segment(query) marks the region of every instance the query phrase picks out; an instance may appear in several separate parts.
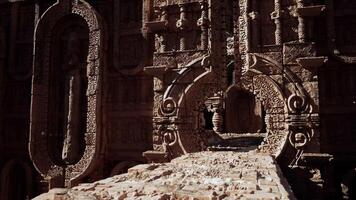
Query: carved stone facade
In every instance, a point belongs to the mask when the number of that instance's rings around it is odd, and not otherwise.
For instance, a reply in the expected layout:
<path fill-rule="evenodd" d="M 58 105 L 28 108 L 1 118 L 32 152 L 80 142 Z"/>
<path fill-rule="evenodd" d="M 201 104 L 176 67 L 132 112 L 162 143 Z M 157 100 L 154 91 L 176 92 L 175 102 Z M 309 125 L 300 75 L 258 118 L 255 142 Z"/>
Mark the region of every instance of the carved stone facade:
<path fill-rule="evenodd" d="M 134 165 L 147 162 L 165 162 L 188 153 L 208 150 L 215 151 L 246 151 L 251 150 L 272 155 L 278 162 L 292 186 L 297 198 L 303 199 L 320 198 L 354 198 L 356 151 L 355 135 L 356 105 L 356 20 L 356 2 L 349 0 L 172 0 L 106 0 L 10 1 L 0 0 L 0 130 L 0 173 L 8 173 L 0 182 L 0 199 L 23 199 L 55 187 L 71 187 L 83 182 L 90 182 L 124 172 Z M 20 188 L 13 187 L 19 181 L 29 183 Z M 22 191 L 18 197 L 10 196 L 18 190 Z M 14 176 L 17 169 L 19 177 Z"/>

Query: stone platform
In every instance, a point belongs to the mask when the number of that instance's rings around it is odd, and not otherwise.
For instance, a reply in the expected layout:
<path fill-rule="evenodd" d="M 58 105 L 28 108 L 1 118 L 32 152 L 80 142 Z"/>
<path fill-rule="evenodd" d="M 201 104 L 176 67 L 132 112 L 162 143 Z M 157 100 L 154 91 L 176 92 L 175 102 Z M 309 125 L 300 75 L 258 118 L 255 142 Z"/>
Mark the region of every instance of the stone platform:
<path fill-rule="evenodd" d="M 129 169 L 128 173 L 105 179 L 94 183 L 82 184 L 69 190 L 65 189 L 54 189 L 47 193 L 37 197 L 35 200 L 70 200 L 74 199 L 91 200 L 121 200 L 125 199 L 130 200 L 138 199 L 147 200 L 199 200 L 242 199 L 261 200 L 295 199 L 287 182 L 283 176 L 279 167 L 271 156 L 252 152 L 201 152 L 197 153 L 189 154 L 173 160 L 169 163 L 159 164 L 143 164 Z"/>

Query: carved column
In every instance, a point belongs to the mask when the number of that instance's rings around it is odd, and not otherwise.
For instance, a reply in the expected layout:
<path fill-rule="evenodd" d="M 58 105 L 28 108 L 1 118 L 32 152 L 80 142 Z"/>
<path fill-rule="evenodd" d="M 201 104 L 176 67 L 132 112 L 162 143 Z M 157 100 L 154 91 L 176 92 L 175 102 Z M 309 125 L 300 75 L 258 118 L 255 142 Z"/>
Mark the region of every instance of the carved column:
<path fill-rule="evenodd" d="M 211 26 L 209 38 L 211 38 L 211 63 L 212 69 L 217 76 L 216 82 L 217 88 L 221 88 L 224 91 L 227 87 L 226 67 L 227 51 L 227 46 L 226 48 L 227 42 L 226 31 L 225 12 L 226 8 L 225 5 L 225 1 L 210 1 L 210 12 L 209 16 L 210 20 L 210 28 Z"/>
<path fill-rule="evenodd" d="M 206 50 L 208 47 L 208 27 L 207 29 L 208 23 L 208 15 L 206 2 L 200 2 L 201 10 L 201 18 L 198 20 L 197 25 L 200 26 L 201 30 L 201 50 Z"/>
<path fill-rule="evenodd" d="M 304 43 L 306 38 L 305 31 L 305 21 L 304 17 L 303 17 L 300 15 L 298 15 L 298 38 L 300 43 Z M 299 8 L 303 8 L 304 6 L 304 0 L 297 0 L 297 7 Z"/>
<path fill-rule="evenodd" d="M 186 36 L 185 36 L 183 31 L 182 31 L 185 27 L 187 19 L 186 21 L 186 9 L 184 5 L 182 4 L 179 5 L 180 11 L 180 18 L 177 22 L 176 24 L 177 28 L 181 30 L 180 43 L 180 50 L 182 51 L 186 50 Z"/>
<path fill-rule="evenodd" d="M 281 15 L 282 13 L 281 8 L 281 4 L 280 0 L 275 0 L 274 5 L 275 3 L 275 11 L 271 14 L 271 18 L 274 20 L 275 24 L 275 44 L 277 45 L 281 45 L 282 43 L 282 30 Z"/>

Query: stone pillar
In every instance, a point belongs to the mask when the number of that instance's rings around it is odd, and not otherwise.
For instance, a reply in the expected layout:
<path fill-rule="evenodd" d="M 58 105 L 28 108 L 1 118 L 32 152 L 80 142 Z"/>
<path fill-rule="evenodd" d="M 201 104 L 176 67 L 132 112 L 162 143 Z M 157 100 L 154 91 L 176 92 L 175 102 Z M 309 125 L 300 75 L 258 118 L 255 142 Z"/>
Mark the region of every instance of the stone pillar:
<path fill-rule="evenodd" d="M 181 31 L 185 28 L 186 24 L 186 9 L 184 5 L 180 4 L 179 6 L 180 10 L 180 19 L 178 20 L 176 24 L 177 28 L 181 30 L 180 34 L 180 50 L 182 51 L 186 50 L 186 37 L 183 31 Z"/>
<path fill-rule="evenodd" d="M 275 11 L 271 14 L 271 18 L 274 19 L 275 25 L 275 44 L 277 45 L 281 45 L 282 43 L 282 30 L 281 15 L 282 11 L 281 10 L 281 4 L 280 0 L 275 0 L 274 5 L 275 3 Z"/>
<path fill-rule="evenodd" d="M 200 49 L 202 50 L 206 50 L 208 47 L 208 27 L 207 29 L 208 23 L 208 18 L 207 7 L 206 2 L 200 2 L 201 10 L 201 18 L 198 20 L 197 25 L 200 26 L 201 30 L 201 44 Z"/>
<path fill-rule="evenodd" d="M 298 38 L 300 43 L 304 43 L 306 38 L 305 29 L 305 21 L 304 17 L 303 17 L 299 15 L 298 16 Z M 304 6 L 304 1 L 302 0 L 297 0 L 297 7 L 299 8 L 303 8 Z"/>

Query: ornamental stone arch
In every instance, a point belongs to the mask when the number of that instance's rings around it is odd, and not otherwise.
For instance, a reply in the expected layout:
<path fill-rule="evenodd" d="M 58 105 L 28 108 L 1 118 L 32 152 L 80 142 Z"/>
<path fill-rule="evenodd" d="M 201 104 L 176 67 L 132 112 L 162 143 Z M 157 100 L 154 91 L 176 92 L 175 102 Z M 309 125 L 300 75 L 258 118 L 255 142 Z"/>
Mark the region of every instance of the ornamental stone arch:
<path fill-rule="evenodd" d="M 251 54 L 250 60 L 254 61 L 243 76 L 250 77 L 248 86 L 240 86 L 236 85 L 232 86 L 253 94 L 262 103 L 265 115 L 264 117 L 266 129 L 266 134 L 264 140 L 258 147 L 258 151 L 270 154 L 276 157 L 280 156 L 289 141 L 294 148 L 301 149 L 306 144 L 295 144 L 294 137 L 299 130 L 293 130 L 294 124 L 289 121 L 292 117 L 299 116 L 306 117 L 302 124 L 307 126 L 302 128 L 307 130 L 305 134 L 308 134 L 306 143 L 310 141 L 313 127 L 307 127 L 310 121 L 310 113 L 312 109 L 307 100 L 308 96 L 294 74 L 288 69 L 284 68 L 271 58 L 259 55 L 255 55 Z M 195 62 L 188 68 L 186 73 L 180 73 L 180 75 L 167 89 L 164 96 L 161 107 L 163 114 L 170 119 L 165 125 L 160 127 L 159 132 L 163 139 L 168 154 L 174 157 L 187 153 L 205 150 L 208 144 L 208 140 L 214 138 L 211 131 L 204 130 L 201 120 L 202 110 L 204 106 L 204 102 L 219 95 L 224 99 L 224 94 L 218 83 L 219 81 L 217 74 L 212 71 L 210 67 L 204 66 L 204 59 L 200 59 L 201 62 Z M 287 81 L 291 86 L 286 91 L 282 90 L 281 85 L 269 75 L 271 71 L 277 71 L 284 75 Z M 190 84 L 183 85 L 178 83 L 185 83 L 188 81 L 183 77 L 189 77 L 194 75 L 194 79 L 189 81 Z M 194 69 L 200 69 L 188 71 L 189 68 Z"/>
<path fill-rule="evenodd" d="M 185 119 L 183 123 L 177 124 L 176 128 L 178 137 L 179 138 L 178 143 L 182 149 L 182 152 L 186 153 L 203 150 L 206 146 L 206 142 L 211 138 L 208 133 L 204 133 L 203 127 L 199 121 L 199 114 L 204 101 L 206 101 L 209 97 L 213 97 L 219 91 L 215 84 L 211 83 L 214 79 L 214 74 L 211 72 L 206 72 L 196 79 L 194 86 L 192 85 L 186 88 L 178 104 L 178 111 L 177 113 L 178 119 Z M 262 152 L 268 153 L 275 156 L 279 156 L 283 149 L 288 137 L 288 131 L 284 124 L 287 111 L 286 99 L 278 85 L 266 75 L 261 75 L 254 78 L 255 94 L 262 103 L 266 114 L 265 120 L 267 133 L 263 143 L 259 146 L 259 150 Z"/>
<path fill-rule="evenodd" d="M 104 28 L 102 20 L 96 11 L 84 0 L 59 0 L 41 16 L 35 30 L 35 47 L 32 86 L 31 120 L 29 149 L 31 158 L 37 171 L 49 182 L 49 188 L 76 185 L 96 168 L 103 148 L 102 144 L 103 136 L 101 130 L 102 114 L 101 107 L 102 67 L 104 60 Z M 66 146 L 68 151 L 62 151 L 62 160 L 53 155 L 54 148 L 49 147 L 55 143 L 62 143 L 63 150 Z M 67 46 L 58 47 L 61 34 L 54 32 L 58 29 L 64 34 L 69 37 L 62 40 L 68 42 Z M 68 152 L 77 158 L 63 162 L 68 157 Z M 55 132 L 54 124 L 62 127 L 62 131 Z M 80 135 L 73 143 L 74 139 L 70 140 L 75 134 Z M 69 34 L 64 30 L 57 27 L 68 27 Z M 79 150 L 73 151 L 76 145 L 82 146 Z M 81 106 L 82 110 L 75 110 L 76 105 Z M 55 49 L 60 49 L 64 54 L 56 52 Z M 59 101 L 66 105 L 61 107 L 61 103 L 52 103 Z M 57 105 L 57 112 L 51 112 Z M 54 95 L 57 87 L 59 92 Z M 66 64 L 60 65 L 56 64 L 57 62 Z M 60 48 L 67 48 L 68 52 Z M 67 134 L 72 134 L 69 138 Z M 57 100 L 61 98 L 66 100 Z M 58 115 L 62 117 L 53 117 Z"/>
<path fill-rule="evenodd" d="M 192 152 L 205 150 L 209 144 L 209 140 L 216 139 L 213 131 L 209 131 L 204 129 L 202 113 L 206 106 L 205 102 L 218 96 L 224 97 L 223 91 L 219 87 L 219 77 L 208 64 L 209 56 L 192 61 L 190 65 L 180 74 L 166 90 L 161 107 L 163 115 L 171 118 L 171 122 L 161 127 L 159 131 L 166 143 L 168 154 L 173 157 Z M 287 140 L 288 134 L 288 130 L 284 123 L 288 112 L 286 98 L 278 85 L 274 80 L 263 74 L 253 77 L 254 90 L 248 91 L 255 95 L 262 103 L 265 110 L 267 131 L 264 142 L 259 147 L 260 151 L 268 153 L 277 156 L 280 154 Z M 182 84 L 187 82 L 191 84 Z"/>
<path fill-rule="evenodd" d="M 204 106 L 204 102 L 210 97 L 214 96 L 218 91 L 217 85 L 215 83 L 217 76 L 211 71 L 206 71 L 199 76 L 194 80 L 194 84 L 190 85 L 184 89 L 183 95 L 179 98 L 178 104 L 177 119 L 184 119 L 182 123 L 177 124 L 176 128 L 177 130 L 178 140 L 177 142 L 183 153 L 187 153 L 200 151 L 206 149 L 207 141 L 208 138 L 205 138 L 201 120 L 202 120 L 202 107 Z"/>
<path fill-rule="evenodd" d="M 262 54 L 254 53 L 248 54 L 249 60 L 249 66 L 244 76 L 253 78 L 247 81 L 253 84 L 246 83 L 244 87 L 248 90 L 253 91 L 259 99 L 266 99 L 264 107 L 274 105 L 270 111 L 267 110 L 266 120 L 267 128 L 274 131 L 269 132 L 263 143 L 259 146 L 259 150 L 263 152 L 270 153 L 276 157 L 280 156 L 287 143 L 289 143 L 296 151 L 295 157 L 291 162 L 291 166 L 297 163 L 301 155 L 308 145 L 315 145 L 315 139 L 314 135 L 318 133 L 319 119 L 318 114 L 314 112 L 315 106 L 312 102 L 311 98 L 299 79 L 289 68 L 282 65 L 274 58 Z M 277 79 L 283 76 L 283 82 Z M 316 146 L 312 148 L 318 148 Z"/>

